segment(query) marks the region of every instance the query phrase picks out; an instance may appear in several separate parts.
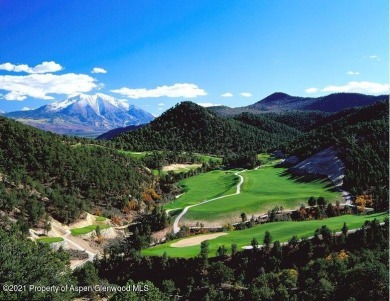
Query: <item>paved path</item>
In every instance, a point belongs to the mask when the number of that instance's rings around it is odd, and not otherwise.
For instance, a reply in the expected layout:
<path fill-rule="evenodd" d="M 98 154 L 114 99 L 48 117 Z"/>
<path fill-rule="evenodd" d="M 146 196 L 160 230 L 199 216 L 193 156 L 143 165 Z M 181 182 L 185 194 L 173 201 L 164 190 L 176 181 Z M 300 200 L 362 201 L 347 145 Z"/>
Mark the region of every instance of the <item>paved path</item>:
<path fill-rule="evenodd" d="M 246 171 L 247 170 L 245 170 L 234 173 L 241 179 L 237 185 L 236 192 L 232 194 L 222 196 L 214 198 L 209 200 L 205 200 L 199 203 L 192 205 L 186 206 L 184 209 L 176 218 L 173 225 L 173 230 L 174 234 L 178 233 L 180 231 L 179 222 L 181 218 L 185 215 L 189 208 L 201 205 L 220 199 L 240 194 L 241 192 L 241 186 L 244 182 L 244 178 L 239 174 Z M 175 209 L 170 209 L 173 210 Z"/>

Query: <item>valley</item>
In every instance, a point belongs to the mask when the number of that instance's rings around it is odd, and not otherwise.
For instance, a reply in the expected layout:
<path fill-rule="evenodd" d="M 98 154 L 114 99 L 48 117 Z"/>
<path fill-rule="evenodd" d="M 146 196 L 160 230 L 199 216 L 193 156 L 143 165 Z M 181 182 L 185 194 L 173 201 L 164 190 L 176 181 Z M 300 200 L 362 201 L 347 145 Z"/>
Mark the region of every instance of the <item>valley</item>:
<path fill-rule="evenodd" d="M 382 256 L 379 250 L 386 243 L 388 179 L 387 102 L 377 102 L 369 106 L 326 114 L 316 112 L 243 114 L 229 118 L 187 101 L 175 106 L 149 124 L 124 131 L 114 131 L 97 139 L 61 136 L 36 129 L 0 116 L 0 176 L 0 213 L 2 217 L 0 235 L 7 244 L 17 245 L 20 250 L 37 248 L 47 261 L 41 264 L 42 268 L 51 267 L 58 255 L 62 263 L 56 273 L 77 279 L 78 283 L 104 281 L 120 284 L 123 278 L 141 281 L 149 278 L 155 284 L 172 279 L 174 286 L 191 296 L 191 276 L 198 287 L 205 281 L 212 281 L 217 269 L 238 272 L 227 284 L 235 282 L 251 291 L 252 283 L 262 275 L 248 263 L 262 267 L 266 274 L 292 270 L 304 273 L 311 261 L 320 262 L 334 256 L 359 256 L 360 250 L 367 250 L 376 256 Z M 222 288 L 209 286 L 207 290 L 223 293 Z M 229 289 L 229 293 L 239 294 Z"/>
<path fill-rule="evenodd" d="M 296 1 L 152 1 L 18 1 L 0 0 L 0 146 L 0 301 L 389 301 L 390 292 L 389 105 L 389 6 L 386 0 Z"/>

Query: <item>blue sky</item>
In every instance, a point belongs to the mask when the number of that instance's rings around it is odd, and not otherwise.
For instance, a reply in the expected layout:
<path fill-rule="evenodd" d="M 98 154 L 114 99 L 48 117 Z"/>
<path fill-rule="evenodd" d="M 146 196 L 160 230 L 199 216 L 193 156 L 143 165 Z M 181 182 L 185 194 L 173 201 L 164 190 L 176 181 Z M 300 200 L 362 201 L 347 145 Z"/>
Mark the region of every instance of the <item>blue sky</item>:
<path fill-rule="evenodd" d="M 300 96 L 317 96 L 338 92 L 358 92 L 368 94 L 389 94 L 389 67 L 388 1 L 347 0 L 341 1 L 277 0 L 230 1 L 226 0 L 198 1 L 102 1 L 49 1 L 0 0 L 0 106 L 0 110 L 9 111 L 38 107 L 78 93 L 93 94 L 99 92 L 122 98 L 156 115 L 178 102 L 189 99 L 200 104 L 222 104 L 234 107 L 251 104 L 277 91 Z"/>

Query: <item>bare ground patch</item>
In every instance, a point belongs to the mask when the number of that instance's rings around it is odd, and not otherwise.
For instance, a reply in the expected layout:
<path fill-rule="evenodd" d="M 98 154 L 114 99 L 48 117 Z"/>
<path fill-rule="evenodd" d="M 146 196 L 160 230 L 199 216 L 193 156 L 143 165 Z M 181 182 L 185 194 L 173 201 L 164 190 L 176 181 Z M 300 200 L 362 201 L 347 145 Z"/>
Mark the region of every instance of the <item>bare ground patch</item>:
<path fill-rule="evenodd" d="M 171 171 L 183 169 L 193 169 L 203 166 L 200 164 L 170 164 L 172 165 L 164 166 L 162 167 L 162 171 Z"/>
<path fill-rule="evenodd" d="M 229 233 L 220 232 L 222 233 L 215 233 L 204 235 L 187 238 L 171 244 L 170 246 L 173 247 L 184 247 L 200 245 L 202 241 L 214 239 L 220 236 L 226 235 Z"/>

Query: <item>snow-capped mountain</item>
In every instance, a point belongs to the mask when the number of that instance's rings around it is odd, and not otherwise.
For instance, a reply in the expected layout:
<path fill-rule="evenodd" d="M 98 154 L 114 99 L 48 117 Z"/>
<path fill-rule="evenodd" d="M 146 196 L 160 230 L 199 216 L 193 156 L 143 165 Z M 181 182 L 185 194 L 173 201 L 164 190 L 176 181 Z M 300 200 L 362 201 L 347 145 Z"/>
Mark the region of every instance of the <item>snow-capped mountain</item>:
<path fill-rule="evenodd" d="M 13 112 L 5 114 L 8 117 L 13 118 L 41 129 L 63 134 L 75 134 L 92 136 L 96 136 L 102 133 L 115 128 L 148 123 L 155 118 L 151 114 L 133 105 L 131 105 L 124 100 L 117 99 L 108 95 L 99 93 L 94 95 L 88 95 L 82 94 L 68 98 L 62 101 L 49 104 L 34 110 Z"/>

